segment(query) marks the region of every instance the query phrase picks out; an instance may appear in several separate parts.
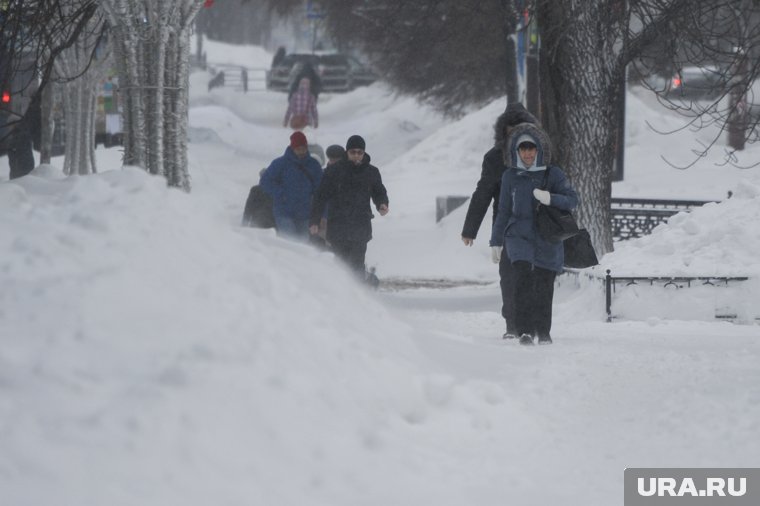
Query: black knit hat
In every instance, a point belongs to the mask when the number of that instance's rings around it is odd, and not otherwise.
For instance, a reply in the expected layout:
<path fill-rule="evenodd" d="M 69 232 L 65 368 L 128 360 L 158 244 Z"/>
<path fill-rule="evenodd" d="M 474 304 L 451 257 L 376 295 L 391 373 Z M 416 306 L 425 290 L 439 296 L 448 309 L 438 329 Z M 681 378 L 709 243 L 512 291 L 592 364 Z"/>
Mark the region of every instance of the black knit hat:
<path fill-rule="evenodd" d="M 363 152 L 365 149 L 365 141 L 361 136 L 357 135 L 352 135 L 348 140 L 346 144 L 346 151 L 353 149 L 361 149 Z"/>
<path fill-rule="evenodd" d="M 342 158 L 346 152 L 342 146 L 334 144 L 327 147 L 326 154 L 327 158 L 333 160 Z"/>

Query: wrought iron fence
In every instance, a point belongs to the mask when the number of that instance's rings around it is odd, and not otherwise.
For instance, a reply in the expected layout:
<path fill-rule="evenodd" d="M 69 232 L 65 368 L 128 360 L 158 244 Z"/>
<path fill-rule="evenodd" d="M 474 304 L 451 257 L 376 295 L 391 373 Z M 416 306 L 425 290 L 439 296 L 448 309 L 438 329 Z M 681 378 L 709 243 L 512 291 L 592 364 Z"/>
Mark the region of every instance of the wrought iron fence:
<path fill-rule="evenodd" d="M 610 269 L 606 270 L 605 285 L 605 298 L 607 321 L 611 322 L 614 317 L 612 313 L 612 297 L 618 285 L 626 286 L 637 285 L 647 285 L 649 286 L 660 285 L 665 288 L 671 286 L 675 288 L 688 288 L 695 284 L 714 286 L 728 286 L 733 283 L 746 281 L 750 278 L 742 276 L 727 277 L 717 276 L 697 276 L 693 277 L 681 276 L 613 276 Z M 733 319 L 736 315 L 728 314 L 716 314 L 716 318 L 723 319 Z"/>
<path fill-rule="evenodd" d="M 611 220 L 613 240 L 617 241 L 635 238 L 650 234 L 655 227 L 677 213 L 699 207 L 712 201 L 679 200 L 619 198 L 611 198 Z"/>

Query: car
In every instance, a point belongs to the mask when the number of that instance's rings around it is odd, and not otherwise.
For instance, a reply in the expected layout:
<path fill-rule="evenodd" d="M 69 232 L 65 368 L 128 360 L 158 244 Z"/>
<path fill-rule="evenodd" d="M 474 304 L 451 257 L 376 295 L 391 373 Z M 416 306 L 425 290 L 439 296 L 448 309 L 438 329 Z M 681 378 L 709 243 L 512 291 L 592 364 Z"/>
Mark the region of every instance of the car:
<path fill-rule="evenodd" d="M 726 73 L 719 68 L 714 66 L 688 66 L 675 73 L 667 84 L 666 98 L 671 99 L 702 100 L 711 100 L 720 96 L 725 90 L 727 83 Z"/>
<path fill-rule="evenodd" d="M 336 53 L 320 55 L 317 68 L 318 74 L 321 80 L 322 86 L 322 90 L 328 92 L 346 92 L 353 88 L 351 76 L 351 68 L 349 58 L 344 54 Z"/>
<path fill-rule="evenodd" d="M 286 55 L 268 71 L 266 80 L 268 89 L 278 91 L 289 91 L 301 68 L 307 63 L 311 65 L 321 80 L 321 91 L 330 92 L 347 92 L 358 86 L 368 85 L 377 80 L 377 75 L 359 61 L 356 57 L 342 53 L 324 53 L 320 54 L 292 53 Z"/>

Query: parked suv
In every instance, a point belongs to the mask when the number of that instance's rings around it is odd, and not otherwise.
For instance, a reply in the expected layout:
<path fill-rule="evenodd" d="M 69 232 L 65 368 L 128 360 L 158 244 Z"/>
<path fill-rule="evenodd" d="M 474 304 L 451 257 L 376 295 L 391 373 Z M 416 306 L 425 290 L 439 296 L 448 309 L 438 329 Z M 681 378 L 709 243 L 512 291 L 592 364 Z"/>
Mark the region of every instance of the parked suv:
<path fill-rule="evenodd" d="M 702 67 L 694 66 L 685 67 L 673 75 L 668 84 L 667 93 L 667 98 L 671 99 L 706 100 L 717 98 L 724 90 L 727 83 L 725 73 L 717 67 L 711 66 Z"/>
<path fill-rule="evenodd" d="M 347 55 L 335 53 L 335 54 L 320 55 L 317 70 L 322 82 L 322 90 L 328 92 L 343 92 L 351 90 L 353 87 L 351 77 L 351 69 Z"/>

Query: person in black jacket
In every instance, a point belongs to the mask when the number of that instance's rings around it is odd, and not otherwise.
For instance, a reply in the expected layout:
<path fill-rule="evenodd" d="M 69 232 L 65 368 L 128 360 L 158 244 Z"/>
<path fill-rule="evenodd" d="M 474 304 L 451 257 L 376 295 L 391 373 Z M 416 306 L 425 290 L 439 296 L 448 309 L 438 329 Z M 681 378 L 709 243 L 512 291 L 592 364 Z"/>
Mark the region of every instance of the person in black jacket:
<path fill-rule="evenodd" d="M 314 196 L 311 213 L 310 234 L 318 234 L 321 217 L 327 207 L 327 240 L 335 254 L 344 261 L 361 279 L 365 279 L 365 257 L 368 243 L 372 237 L 371 219 L 374 217 L 370 207 L 370 199 L 374 204 L 376 209 L 382 217 L 389 212 L 387 192 L 378 169 L 370 163 L 371 158 L 365 151 L 365 140 L 357 134 L 348 139 L 346 146 L 346 157 L 326 169 L 321 182 Z"/>
<path fill-rule="evenodd" d="M 470 201 L 461 236 L 464 244 L 468 246 L 472 246 L 482 222 L 492 201 L 493 205 L 492 225 L 497 215 L 502 175 L 506 168 L 503 147 L 510 129 L 521 123 L 527 123 L 538 124 L 538 120 L 520 103 L 514 103 L 507 106 L 504 112 L 498 118 L 494 126 L 494 146 L 484 155 L 481 175 Z M 516 338 L 514 307 L 512 301 L 513 285 L 512 264 L 506 254 L 502 254 L 500 259 L 492 255 L 492 260 L 499 265 L 500 282 L 502 297 L 502 315 L 506 322 L 506 331 L 502 338 Z"/>

